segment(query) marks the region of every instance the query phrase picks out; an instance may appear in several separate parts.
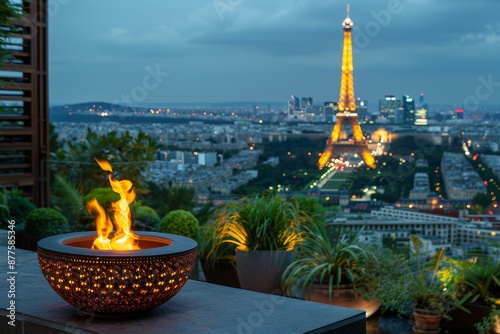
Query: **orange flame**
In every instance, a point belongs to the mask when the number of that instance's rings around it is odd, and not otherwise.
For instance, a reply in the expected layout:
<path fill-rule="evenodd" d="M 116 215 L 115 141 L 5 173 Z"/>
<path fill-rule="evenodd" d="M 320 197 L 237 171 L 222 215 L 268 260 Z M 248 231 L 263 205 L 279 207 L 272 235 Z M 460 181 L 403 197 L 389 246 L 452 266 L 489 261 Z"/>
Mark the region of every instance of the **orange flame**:
<path fill-rule="evenodd" d="M 109 216 L 95 198 L 87 203 L 87 209 L 90 214 L 97 214 L 96 223 L 96 229 L 98 236 L 94 241 L 92 248 L 108 250 L 134 250 L 139 249 L 137 242 L 138 237 L 131 231 L 131 216 L 129 204 L 133 202 L 135 198 L 135 193 L 132 188 L 132 182 L 128 180 L 124 180 L 120 181 L 113 179 L 112 175 L 113 171 L 111 166 L 108 161 L 95 159 L 102 169 L 109 172 L 108 176 L 112 189 L 121 196 L 119 200 L 111 203 L 114 213 L 114 219 L 116 230 L 113 238 L 109 240 L 109 236 L 113 230 L 113 224 Z"/>

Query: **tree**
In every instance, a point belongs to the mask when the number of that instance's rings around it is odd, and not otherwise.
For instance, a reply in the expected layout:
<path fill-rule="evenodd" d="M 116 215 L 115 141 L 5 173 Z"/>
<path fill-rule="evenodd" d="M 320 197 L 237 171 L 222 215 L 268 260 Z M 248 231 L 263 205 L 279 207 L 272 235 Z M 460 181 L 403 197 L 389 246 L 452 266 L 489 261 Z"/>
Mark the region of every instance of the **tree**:
<path fill-rule="evenodd" d="M 96 187 L 104 187 L 109 186 L 106 172 L 102 172 L 94 158 L 108 160 L 111 164 L 115 173 L 115 178 L 121 180 L 131 180 L 138 193 L 146 191 L 144 173 L 149 161 L 154 161 L 159 144 L 145 133 L 141 131 L 134 137 L 127 131 L 119 135 L 115 130 L 100 136 L 89 128 L 84 141 L 68 142 L 66 151 L 62 149 L 51 153 L 51 167 L 53 173 L 61 174 L 83 194 L 86 194 Z"/>
<path fill-rule="evenodd" d="M 8 46 L 8 42 L 15 30 L 16 29 L 13 23 L 17 20 L 21 18 L 22 14 L 22 4 L 14 3 L 10 1 L 2 0 L 0 3 L 0 68 L 2 67 L 3 63 L 8 62 L 12 59 L 12 48 Z"/>
<path fill-rule="evenodd" d="M 473 205 L 480 207 L 478 208 L 482 213 L 491 203 L 491 196 L 487 194 L 483 193 L 478 193 L 473 196 L 472 201 Z"/>

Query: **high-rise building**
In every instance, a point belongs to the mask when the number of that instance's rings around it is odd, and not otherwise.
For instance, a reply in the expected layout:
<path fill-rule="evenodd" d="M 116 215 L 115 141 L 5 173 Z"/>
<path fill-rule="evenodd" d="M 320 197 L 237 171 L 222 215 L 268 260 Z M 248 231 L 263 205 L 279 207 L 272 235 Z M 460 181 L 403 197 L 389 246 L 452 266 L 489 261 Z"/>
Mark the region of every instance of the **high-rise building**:
<path fill-rule="evenodd" d="M 14 1 L 22 5 L 24 17 L 18 21 L 13 22 L 12 26 L 0 26 L 2 30 L 10 33 L 12 37 L 5 39 L 0 43 L 2 48 L 11 53 L 12 59 L 1 64 L 0 79 L 0 186 L 8 189 L 16 187 L 23 191 L 23 195 L 32 200 L 36 206 L 49 206 L 49 127 L 47 65 L 47 0 Z"/>
<path fill-rule="evenodd" d="M 299 97 L 295 96 L 296 95 L 291 95 L 291 98 L 288 104 L 288 111 L 289 117 L 295 117 L 297 116 L 299 111 L 300 111 L 300 101 Z"/>
<path fill-rule="evenodd" d="M 358 117 L 358 119 L 361 123 L 365 123 L 370 120 L 369 119 L 368 108 L 368 104 L 367 100 L 362 100 L 359 98 L 357 98 L 356 101 Z"/>
<path fill-rule="evenodd" d="M 409 125 L 413 125 L 415 121 L 415 102 L 410 96 L 405 94 L 402 98 L 403 119 L 403 124 Z"/>
<path fill-rule="evenodd" d="M 302 101 L 301 107 L 304 108 L 308 108 L 312 107 L 313 103 L 313 98 L 311 97 L 304 97 L 303 96 Z"/>
<path fill-rule="evenodd" d="M 328 101 L 324 103 L 325 122 L 335 122 L 336 120 L 336 114 L 338 110 L 338 103 L 336 102 L 332 102 Z"/>
<path fill-rule="evenodd" d="M 462 108 L 456 108 L 455 113 L 456 111 L 456 118 L 459 119 L 464 119 L 464 109 Z"/>
<path fill-rule="evenodd" d="M 386 121 L 390 123 L 395 123 L 396 121 L 396 113 L 398 109 L 399 105 L 398 104 L 400 103 L 394 95 L 386 95 L 384 99 L 380 99 L 379 102 L 379 114 L 380 112 L 379 118 Z"/>
<path fill-rule="evenodd" d="M 425 101 L 423 92 L 420 96 L 420 101 L 415 113 L 415 125 L 427 125 L 428 111 L 428 105 Z"/>

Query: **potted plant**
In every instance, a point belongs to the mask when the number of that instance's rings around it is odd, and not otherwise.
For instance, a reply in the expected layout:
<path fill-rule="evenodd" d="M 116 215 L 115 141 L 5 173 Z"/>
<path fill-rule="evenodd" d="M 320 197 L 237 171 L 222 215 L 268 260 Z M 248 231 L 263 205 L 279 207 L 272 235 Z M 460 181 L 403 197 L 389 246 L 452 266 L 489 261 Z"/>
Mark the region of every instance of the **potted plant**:
<path fill-rule="evenodd" d="M 369 283 L 365 280 L 374 276 L 368 276 L 367 272 L 370 267 L 376 267 L 377 260 L 371 250 L 359 240 L 362 230 L 344 232 L 339 229 L 330 237 L 323 225 L 305 227 L 304 240 L 297 251 L 296 260 L 288 266 L 283 275 L 283 285 L 284 293 L 288 295 L 294 295 L 297 285 L 302 291 L 302 298 L 309 300 L 365 310 L 367 318 L 378 309 L 379 303 L 377 299 L 363 296 L 359 292 L 364 291 L 368 295 Z"/>
<path fill-rule="evenodd" d="M 208 223 L 200 226 L 200 236 L 198 244 L 198 255 L 201 263 L 205 278 L 207 282 L 226 286 L 239 288 L 240 287 L 236 270 L 234 245 L 227 243 L 219 243 L 217 247 L 214 247 L 214 236 L 218 236 L 221 234 L 215 231 L 215 225 Z"/>
<path fill-rule="evenodd" d="M 441 320 L 444 318 L 449 318 L 450 311 L 455 308 L 463 308 L 461 305 L 463 301 L 458 299 L 454 293 L 453 286 L 444 280 L 440 280 L 440 271 L 444 262 L 444 248 L 439 249 L 431 258 L 428 247 L 424 249 L 424 245 L 421 239 L 415 235 L 410 235 L 410 242 L 412 246 L 411 252 L 410 267 L 409 275 L 405 276 L 406 284 L 406 289 L 410 298 L 413 303 L 413 315 L 415 322 L 414 333 L 439 333 Z"/>
<path fill-rule="evenodd" d="M 245 197 L 238 201 L 228 203 L 215 211 L 212 224 L 214 223 L 213 248 L 218 249 L 222 244 L 227 243 L 235 246 L 236 260 L 236 267 L 240 286 L 245 289 L 269 293 L 280 291 L 281 276 L 285 268 L 293 259 L 293 250 L 295 246 L 302 238 L 300 228 L 306 218 L 299 209 L 296 201 L 282 199 L 277 193 L 267 192 L 260 195 Z"/>
<path fill-rule="evenodd" d="M 483 255 L 477 255 L 469 261 L 455 261 L 456 266 L 454 267 L 452 284 L 455 286 L 457 297 L 465 300 L 463 306 L 468 312 L 461 309 L 452 310 L 451 316 L 454 321 L 445 321 L 443 328 L 450 330 L 467 330 L 471 332 L 477 330 L 481 333 L 500 333 L 500 323 L 497 309 L 500 304 L 500 263 Z"/>

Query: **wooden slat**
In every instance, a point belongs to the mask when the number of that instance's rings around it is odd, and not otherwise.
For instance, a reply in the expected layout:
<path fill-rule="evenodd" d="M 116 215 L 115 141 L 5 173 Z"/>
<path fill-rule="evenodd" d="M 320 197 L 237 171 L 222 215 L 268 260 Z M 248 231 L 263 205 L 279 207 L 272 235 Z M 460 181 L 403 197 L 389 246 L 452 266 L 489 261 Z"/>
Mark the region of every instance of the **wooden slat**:
<path fill-rule="evenodd" d="M 4 95 L 0 94 L 0 101 L 16 101 L 31 102 L 32 100 L 32 98 L 30 97 L 26 97 L 14 95 Z"/>
<path fill-rule="evenodd" d="M 10 71 L 18 71 L 26 73 L 32 73 L 35 71 L 32 65 L 28 64 L 26 65 L 7 63 L 6 62 L 3 66 L 3 70 Z"/>
<path fill-rule="evenodd" d="M 1 114 L 0 112 L 0 121 L 23 121 L 30 120 L 30 116 L 29 115 L 19 114 Z"/>
<path fill-rule="evenodd" d="M 30 168 L 30 164 L 26 163 L 8 163 L 2 162 L 0 165 L 0 170 L 17 169 L 25 169 Z"/>
<path fill-rule="evenodd" d="M 31 136 L 34 134 L 34 130 L 29 127 L 10 127 L 12 126 L 6 127 L 1 127 L 0 125 L 0 136 Z"/>
<path fill-rule="evenodd" d="M 0 143 L 0 151 L 4 151 L 21 150 L 32 150 L 33 148 L 33 144 L 28 142 L 26 143 Z"/>
<path fill-rule="evenodd" d="M 32 90 L 33 88 L 33 84 L 21 82 L 13 82 L 10 80 L 6 81 L 8 82 L 3 82 L 0 88 L 2 90 Z"/>
<path fill-rule="evenodd" d="M 19 185 L 22 186 L 27 186 L 34 185 L 35 181 L 35 178 L 33 174 L 29 173 L 14 173 L 10 174 L 6 174 L 0 175 L 0 184 L 4 185 L 8 185 L 10 184 L 13 186 Z"/>

